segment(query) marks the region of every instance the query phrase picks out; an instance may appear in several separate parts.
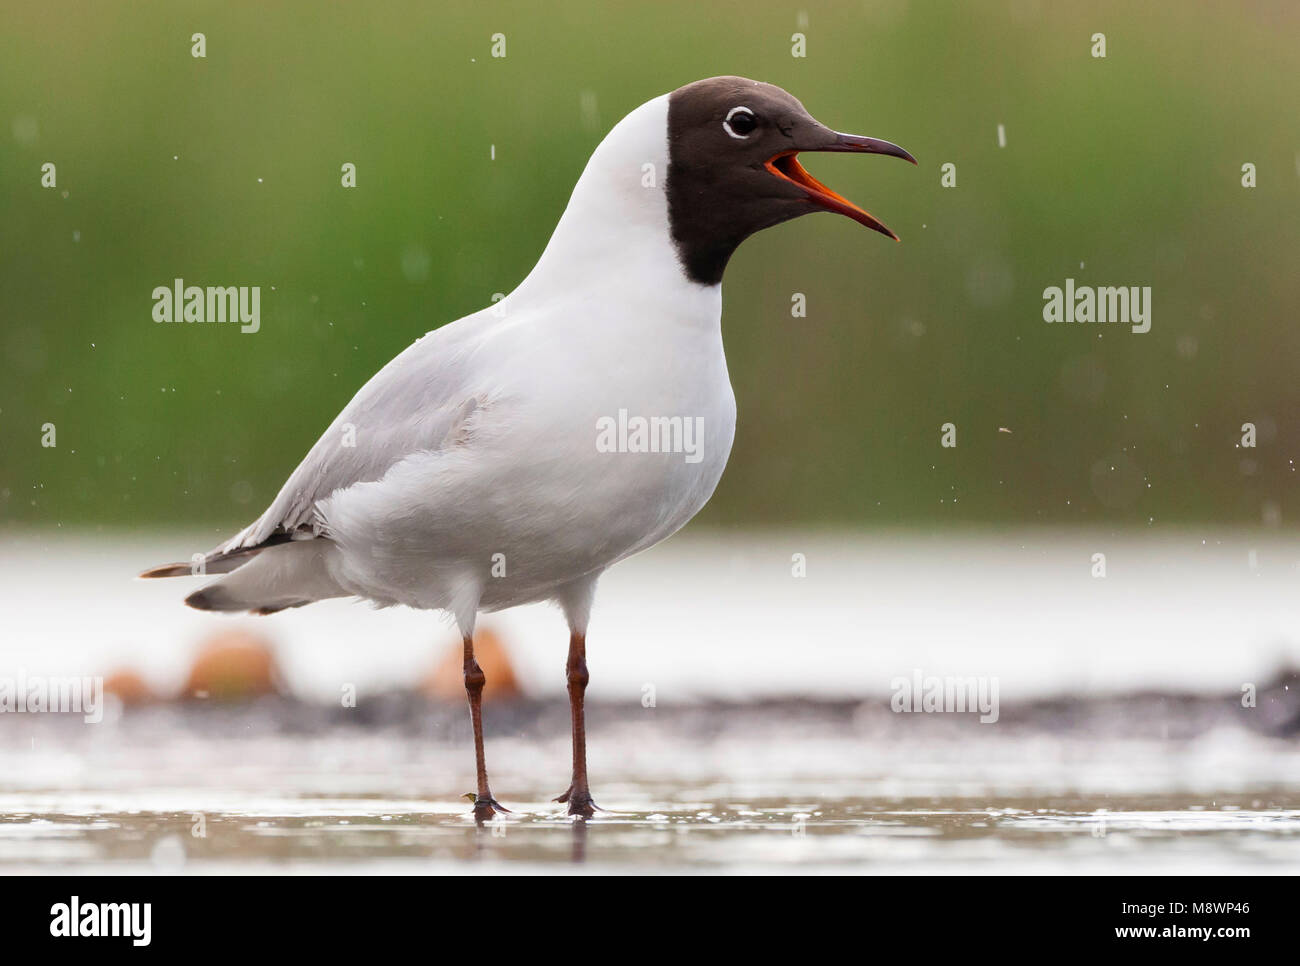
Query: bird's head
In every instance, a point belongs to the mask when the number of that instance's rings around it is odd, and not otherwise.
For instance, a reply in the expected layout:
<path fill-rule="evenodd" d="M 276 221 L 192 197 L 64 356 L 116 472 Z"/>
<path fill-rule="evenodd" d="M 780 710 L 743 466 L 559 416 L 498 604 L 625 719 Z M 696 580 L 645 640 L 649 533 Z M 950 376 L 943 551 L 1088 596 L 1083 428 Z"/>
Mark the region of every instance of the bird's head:
<path fill-rule="evenodd" d="M 745 238 L 762 229 L 814 211 L 835 211 L 896 240 L 897 236 L 872 215 L 812 177 L 797 160 L 799 152 L 850 152 L 884 154 L 917 163 L 906 150 L 885 140 L 835 132 L 814 119 L 797 99 L 778 86 L 726 75 L 699 81 L 675 90 L 668 98 L 668 133 L 669 165 L 667 183 L 670 228 L 689 277 L 705 285 L 719 282 L 730 255 Z"/>

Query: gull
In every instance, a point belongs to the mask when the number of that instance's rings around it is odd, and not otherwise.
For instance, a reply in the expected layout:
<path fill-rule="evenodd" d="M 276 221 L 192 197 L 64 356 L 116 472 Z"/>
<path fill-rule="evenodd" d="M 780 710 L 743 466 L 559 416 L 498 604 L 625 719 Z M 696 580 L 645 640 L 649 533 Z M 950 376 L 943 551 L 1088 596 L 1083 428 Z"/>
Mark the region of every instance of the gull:
<path fill-rule="evenodd" d="M 588 785 L 584 715 L 587 629 L 597 582 L 608 567 L 663 540 L 685 525 L 709 500 L 723 472 L 733 443 L 736 412 L 721 336 L 721 278 L 732 253 L 751 234 L 810 212 L 836 212 L 897 240 L 878 219 L 813 178 L 796 158 L 800 152 L 860 152 L 916 160 L 892 142 L 833 131 L 813 118 L 795 97 L 776 86 L 732 75 L 701 80 L 650 100 L 623 118 L 596 147 L 535 267 L 515 290 L 494 305 L 425 334 L 372 377 L 328 427 L 259 518 L 197 562 L 159 566 L 140 576 L 222 575 L 185 599 L 201 610 L 267 614 L 341 596 L 450 613 L 463 639 L 463 675 L 474 734 L 477 786 L 473 814 L 480 822 L 504 810 L 490 792 L 480 712 L 485 676 L 475 660 L 472 641 L 477 614 L 539 601 L 558 603 L 570 631 L 566 678 L 572 718 L 571 786 L 559 798 L 571 816 L 590 819 L 596 809 Z"/>

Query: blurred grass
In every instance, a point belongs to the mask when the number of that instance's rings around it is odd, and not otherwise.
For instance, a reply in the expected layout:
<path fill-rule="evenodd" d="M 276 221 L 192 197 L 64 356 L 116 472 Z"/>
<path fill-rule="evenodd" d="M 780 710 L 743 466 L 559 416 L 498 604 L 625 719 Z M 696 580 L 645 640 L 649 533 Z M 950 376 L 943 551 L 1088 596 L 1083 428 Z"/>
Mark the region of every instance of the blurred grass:
<path fill-rule="evenodd" d="M 756 236 L 739 251 L 724 283 L 724 329 L 741 418 L 731 464 L 705 519 L 714 522 L 955 522 L 1258 523 L 1266 503 L 1291 517 L 1297 444 L 1300 152 L 1296 121 L 1300 12 L 1292 3 L 1100 5 L 1065 10 L 1044 2 L 803 4 L 671 2 L 613 10 L 597 3 L 435 5 L 20 3 L 5 0 L 0 38 L 0 513 L 6 521 L 40 524 L 244 523 L 259 512 L 326 424 L 368 376 L 421 333 L 483 306 L 524 277 L 544 245 L 591 150 L 616 119 L 646 99 L 703 76 L 736 72 L 786 86 L 829 126 L 897 140 L 921 160 L 920 169 L 876 159 L 812 156 L 812 172 L 881 217 L 904 241 L 895 246 L 844 219 L 809 217 Z M 262 286 L 262 331 L 152 323 L 151 289 L 179 276 L 192 283 Z M 1153 330 L 1043 324 L 1042 290 L 1071 276 L 1085 285 L 1151 285 Z M 789 56 L 799 9 L 807 11 L 808 58 Z M 1259 450 L 1236 449 L 1242 421 L 1260 426 Z M 58 164 L 58 190 L 39 187 L 42 162 Z M 959 447 L 940 449 L 940 424 L 957 424 Z M 358 188 L 338 186 L 343 161 L 358 165 Z M 956 163 L 958 187 L 940 188 L 939 164 Z M 1108 58 L 1088 56 L 1093 32 L 1107 33 Z M 790 318 L 791 293 L 807 294 L 808 318 Z M 1239 186 L 1244 161 L 1259 166 L 1258 188 Z M 207 59 L 190 57 L 192 32 L 207 34 Z M 57 424 L 58 448 L 40 447 L 42 423 Z M 496 31 L 507 34 L 507 58 L 489 57 Z M 596 118 L 582 112 L 583 92 L 595 92 Z"/>

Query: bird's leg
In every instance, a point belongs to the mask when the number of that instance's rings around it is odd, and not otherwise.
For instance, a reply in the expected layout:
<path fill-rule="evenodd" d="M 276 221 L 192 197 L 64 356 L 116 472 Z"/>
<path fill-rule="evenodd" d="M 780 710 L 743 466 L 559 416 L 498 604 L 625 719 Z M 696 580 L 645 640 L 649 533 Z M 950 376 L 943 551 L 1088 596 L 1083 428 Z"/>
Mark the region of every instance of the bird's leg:
<path fill-rule="evenodd" d="M 486 678 L 474 657 L 472 635 L 465 635 L 464 640 L 464 678 L 474 735 L 477 773 L 477 792 L 474 804 L 474 814 L 477 821 L 485 821 L 496 813 L 509 811 L 493 799 L 488 782 L 485 761 L 481 714 L 481 700 Z"/>
<path fill-rule="evenodd" d="M 585 634 L 575 631 L 571 635 L 566 671 L 572 718 L 572 739 L 573 753 L 571 786 L 555 801 L 568 803 L 568 814 L 591 818 L 596 808 L 589 792 L 586 761 L 584 709 L 584 697 L 589 678 L 585 657 Z"/>

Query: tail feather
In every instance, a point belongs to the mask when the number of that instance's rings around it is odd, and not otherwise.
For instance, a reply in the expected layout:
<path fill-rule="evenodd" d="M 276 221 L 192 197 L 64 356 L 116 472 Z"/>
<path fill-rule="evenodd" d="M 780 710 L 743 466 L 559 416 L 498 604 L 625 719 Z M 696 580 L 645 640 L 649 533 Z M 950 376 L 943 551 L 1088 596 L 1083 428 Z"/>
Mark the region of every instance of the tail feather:
<path fill-rule="evenodd" d="M 188 605 L 201 610 L 228 612 L 250 612 L 264 615 L 330 598 L 350 595 L 332 577 L 329 566 L 338 548 L 327 539 L 288 542 L 277 546 L 258 548 L 262 551 L 250 559 L 247 554 L 239 565 L 224 576 L 189 595 L 184 602 Z"/>
<path fill-rule="evenodd" d="M 217 583 L 194 592 L 185 598 L 184 603 L 194 609 L 218 612 L 248 612 L 261 616 L 273 614 L 289 608 L 300 607 L 315 602 L 311 600 L 298 600 L 250 607 L 248 603 L 233 595 Z"/>

